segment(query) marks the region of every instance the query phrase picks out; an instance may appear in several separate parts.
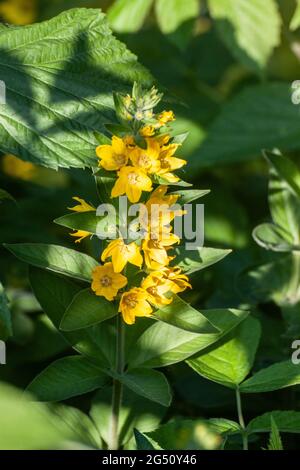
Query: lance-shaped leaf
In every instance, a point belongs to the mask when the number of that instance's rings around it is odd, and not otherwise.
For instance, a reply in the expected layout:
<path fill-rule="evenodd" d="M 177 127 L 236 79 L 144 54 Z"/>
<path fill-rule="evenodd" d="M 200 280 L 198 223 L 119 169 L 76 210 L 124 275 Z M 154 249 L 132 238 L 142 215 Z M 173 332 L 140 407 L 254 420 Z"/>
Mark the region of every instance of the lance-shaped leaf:
<path fill-rule="evenodd" d="M 241 384 L 240 391 L 244 393 L 253 393 L 268 392 L 292 386 L 300 383 L 300 364 L 293 364 L 291 360 L 284 361 L 274 364 L 258 372 Z"/>
<path fill-rule="evenodd" d="M 181 246 L 175 249 L 176 255 L 176 266 L 179 266 L 185 273 L 189 275 L 195 272 L 206 268 L 220 261 L 233 251 L 232 250 L 220 249 L 205 247 L 201 247 L 195 250 L 186 250 L 185 246 Z"/>
<path fill-rule="evenodd" d="M 188 365 L 198 373 L 207 379 L 212 380 L 220 384 L 234 389 L 242 382 L 251 370 L 254 360 L 260 336 L 260 324 L 255 318 L 249 317 L 240 324 L 233 332 L 226 336 L 219 346 L 212 347 L 206 352 L 202 353 L 187 361 Z"/>
<path fill-rule="evenodd" d="M 162 308 L 158 310 L 154 313 L 155 317 L 159 320 L 187 331 L 195 333 L 217 333 L 218 331 L 207 318 L 207 317 L 197 310 L 192 307 L 178 296 L 174 296 L 173 300 L 171 304 Z"/>
<path fill-rule="evenodd" d="M 26 243 L 22 244 L 5 244 L 4 246 L 22 261 L 34 266 L 42 268 L 84 281 L 90 282 L 93 269 L 99 264 L 95 259 L 83 253 L 81 253 L 75 250 L 56 245 L 31 243 Z"/>
<path fill-rule="evenodd" d="M 0 37 L 0 75 L 6 86 L 6 104 L 0 106 L 0 151 L 14 154 L 23 159 L 52 168 L 63 167 L 83 167 L 96 165 L 95 149 L 98 144 L 93 131 L 104 132 L 104 124 L 114 120 L 114 110 L 112 91 L 127 91 L 130 83 L 137 81 L 147 86 L 153 83 L 149 73 L 137 63 L 136 57 L 127 50 L 125 46 L 112 35 L 104 15 L 99 9 L 89 9 L 80 8 L 67 11 L 48 21 L 23 27 L 2 27 Z"/>
<path fill-rule="evenodd" d="M 169 194 L 173 194 L 181 196 L 180 197 L 177 202 L 182 205 L 197 200 L 202 197 L 210 193 L 210 190 L 204 190 L 193 189 L 189 190 L 183 190 L 173 191 Z"/>
<path fill-rule="evenodd" d="M 71 356 L 59 359 L 51 364 L 45 369 L 28 385 L 27 390 L 35 395 L 39 401 L 60 401 L 89 392 L 101 387 L 106 383 L 108 379 L 101 369 L 82 356 Z"/>
<path fill-rule="evenodd" d="M 100 323 L 116 315 L 117 313 L 117 308 L 115 304 L 100 296 L 96 296 L 90 289 L 85 289 L 76 294 L 65 313 L 60 324 L 60 329 L 64 331 L 71 331 L 89 327 L 95 324 Z"/>
<path fill-rule="evenodd" d="M 97 211 L 91 211 L 87 212 L 71 213 L 54 220 L 56 224 L 69 228 L 73 230 L 83 230 L 88 232 L 102 237 L 103 238 L 111 238 L 116 233 L 117 217 L 115 212 L 111 212 L 105 215 L 97 215 Z"/>
<path fill-rule="evenodd" d="M 251 420 L 247 426 L 247 431 L 249 434 L 256 433 L 271 432 L 271 416 L 274 419 L 280 432 L 296 433 L 300 433 L 300 411 L 276 411 L 268 412 Z"/>
<path fill-rule="evenodd" d="M 221 332 L 200 334 L 190 332 L 163 322 L 157 322 L 144 331 L 137 341 L 134 348 L 129 353 L 129 369 L 143 366 L 152 368 L 164 366 L 179 362 L 206 348 L 220 339 L 234 328 L 248 316 L 248 312 L 244 311 L 227 309 L 221 309 L 217 310 L 209 310 L 202 312 L 213 325 Z"/>

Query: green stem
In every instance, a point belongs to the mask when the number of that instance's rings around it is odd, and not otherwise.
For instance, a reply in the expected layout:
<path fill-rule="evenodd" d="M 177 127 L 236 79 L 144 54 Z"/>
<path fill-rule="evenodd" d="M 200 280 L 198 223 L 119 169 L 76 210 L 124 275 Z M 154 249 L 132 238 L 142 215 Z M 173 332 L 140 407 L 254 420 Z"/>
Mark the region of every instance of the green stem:
<path fill-rule="evenodd" d="M 236 389 L 236 400 L 238 417 L 239 423 L 242 430 L 243 448 L 243 450 L 248 450 L 248 438 L 246 430 L 245 423 L 242 410 L 241 396 L 238 386 Z"/>
<path fill-rule="evenodd" d="M 122 395 L 123 389 L 122 383 L 118 380 L 114 378 L 113 382 L 112 405 L 110 422 L 109 437 L 109 450 L 118 450 L 119 446 L 119 417 L 122 399 Z M 117 374 L 122 374 L 124 367 L 124 327 L 121 315 L 117 315 L 116 347 L 116 365 L 115 370 Z"/>

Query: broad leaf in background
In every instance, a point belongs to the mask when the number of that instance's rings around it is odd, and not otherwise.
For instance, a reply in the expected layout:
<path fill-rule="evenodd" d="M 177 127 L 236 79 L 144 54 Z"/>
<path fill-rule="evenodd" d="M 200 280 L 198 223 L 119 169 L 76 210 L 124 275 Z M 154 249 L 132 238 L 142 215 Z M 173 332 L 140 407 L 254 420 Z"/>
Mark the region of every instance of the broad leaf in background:
<path fill-rule="evenodd" d="M 247 66 L 256 69 L 261 69 L 265 67 L 274 49 L 280 42 L 281 20 L 278 8 L 275 0 L 253 0 L 249 1 L 241 0 L 208 0 L 208 4 L 212 17 L 216 22 L 222 38 L 235 57 Z"/>
<path fill-rule="evenodd" d="M 60 324 L 60 329 L 64 331 L 72 331 L 88 327 L 98 323 L 100 323 L 116 315 L 117 313 L 117 308 L 114 303 L 107 300 L 103 297 L 97 296 L 88 288 L 81 291 L 77 294 L 75 296 L 65 313 Z"/>
<path fill-rule="evenodd" d="M 231 334 L 226 337 L 218 347 L 214 346 L 209 350 L 187 361 L 187 364 L 198 373 L 208 379 L 233 389 L 237 387 L 245 378 L 249 373 L 253 365 L 254 360 L 260 337 L 261 330 L 259 321 L 252 317 L 248 317 L 244 322 L 237 326 Z"/>
<path fill-rule="evenodd" d="M 172 397 L 169 385 L 165 377 L 162 373 L 155 370 L 143 369 L 132 369 L 128 373 L 121 375 L 114 374 L 115 377 L 121 381 L 124 385 L 137 394 L 166 407 L 170 406 Z"/>
<path fill-rule="evenodd" d="M 151 438 L 151 440 L 159 444 L 161 448 L 169 450 L 211 450 L 219 448 L 222 441 L 221 437 L 213 430 L 207 422 L 199 420 L 186 420 L 176 419 L 161 426 L 156 430 L 149 433 L 145 433 L 147 437 Z"/>
<path fill-rule="evenodd" d="M 252 433 L 271 432 L 271 417 L 273 417 L 280 432 L 296 433 L 300 433 L 300 412 L 296 411 L 271 411 L 273 412 L 268 412 L 251 420 L 247 426 L 247 431 L 250 435 Z"/>
<path fill-rule="evenodd" d="M 175 249 L 176 257 L 176 265 L 180 267 L 185 273 L 185 274 L 189 275 L 197 271 L 201 270 L 214 264 L 220 261 L 229 254 L 230 254 L 232 250 L 229 250 L 205 247 L 201 247 L 195 250 L 186 250 L 185 246 L 181 246 Z"/>
<path fill-rule="evenodd" d="M 264 151 L 264 155 L 270 164 L 276 171 L 279 177 L 283 179 L 289 185 L 291 189 L 294 193 L 300 197 L 300 171 L 293 161 L 284 156 L 279 153 Z"/>
<path fill-rule="evenodd" d="M 154 402 L 137 395 L 131 390 L 125 387 L 123 391 L 123 396 L 119 419 L 119 426 L 120 444 L 127 444 L 132 438 L 133 429 L 136 428 L 142 433 L 151 431 L 156 429 L 166 410 L 166 408 Z M 109 386 L 98 392 L 93 399 L 90 414 L 96 425 L 104 441 L 108 443 L 109 429 L 109 425 L 111 417 L 111 404 L 112 390 Z"/>
<path fill-rule="evenodd" d="M 104 124 L 112 120 L 113 114 L 113 106 L 112 91 L 128 90 L 128 85 L 134 81 L 149 85 L 153 82 L 149 73 L 137 63 L 136 56 L 129 52 L 124 45 L 113 37 L 101 9 L 87 9 L 81 8 L 67 11 L 48 21 L 24 27 L 2 27 L 0 36 L 1 78 L 6 84 L 6 104 L 0 106 L 0 147 L 2 151 L 50 168 L 91 166 L 96 163 L 95 148 L 97 144 L 93 131 L 104 132 Z"/>
<path fill-rule="evenodd" d="M 290 23 L 290 28 L 293 32 L 294 31 L 299 28 L 300 24 L 300 1 L 298 0 L 296 0 L 297 2 L 296 8 Z"/>
<path fill-rule="evenodd" d="M 195 21 L 200 12 L 200 8 L 198 0 L 155 0 L 155 6 L 156 18 L 159 26 L 162 32 L 169 37 L 170 40 L 176 44 L 179 48 L 184 49 L 187 45 L 192 36 L 195 25 Z"/>
<path fill-rule="evenodd" d="M 0 340 L 6 340 L 10 335 L 11 337 L 13 333 L 12 328 L 11 315 L 10 311 L 8 307 L 8 300 L 4 291 L 4 289 L 0 281 Z"/>
<path fill-rule="evenodd" d="M 80 280 L 90 282 L 91 280 L 92 271 L 99 263 L 94 259 L 88 255 L 79 252 L 75 250 L 66 248 L 62 246 L 55 245 L 24 243 L 26 244 L 5 244 L 4 246 L 22 261 L 31 265 L 55 272 Z"/>
<path fill-rule="evenodd" d="M 130 0 L 130 2 L 127 0 L 116 0 L 107 11 L 107 17 L 110 25 L 113 30 L 120 33 L 133 33 L 139 30 L 142 26 L 150 10 L 154 0 Z"/>
<path fill-rule="evenodd" d="M 283 228 L 274 224 L 269 223 L 265 223 L 258 226 L 254 229 L 252 233 L 253 237 L 257 244 L 266 249 L 278 252 L 287 252 L 295 250 L 300 250 L 300 245 L 293 245 L 294 240 L 290 234 Z"/>
<path fill-rule="evenodd" d="M 39 401 L 60 401 L 95 390 L 104 386 L 108 379 L 106 375 L 98 367 L 94 365 L 85 358 L 80 356 L 70 356 L 59 359 L 51 364 L 45 369 L 28 385 L 27 390 L 38 398 Z"/>
<path fill-rule="evenodd" d="M 235 96 L 232 101 L 225 105 L 217 118 L 209 130 L 207 138 L 200 147 L 189 159 L 189 171 L 195 171 L 203 167 L 246 161 L 259 156 L 263 148 L 279 147 L 283 150 L 300 149 L 300 132 L 299 128 L 300 108 L 294 105 L 291 100 L 289 84 L 270 83 L 248 87 Z"/>
<path fill-rule="evenodd" d="M 268 392 L 292 386 L 300 383 L 300 364 L 293 364 L 290 359 L 289 360 L 274 364 L 258 372 L 241 384 L 240 391 L 244 393 L 253 393 Z"/>
<path fill-rule="evenodd" d="M 217 341 L 234 328 L 248 316 L 248 312 L 244 311 L 225 309 L 209 310 L 205 311 L 205 315 L 209 321 L 221 331 L 218 333 L 206 334 L 201 334 L 193 333 L 159 321 L 149 327 L 138 339 L 133 350 L 129 352 L 129 369 L 143 366 L 152 368 L 164 366 L 179 362 L 204 349 Z"/>

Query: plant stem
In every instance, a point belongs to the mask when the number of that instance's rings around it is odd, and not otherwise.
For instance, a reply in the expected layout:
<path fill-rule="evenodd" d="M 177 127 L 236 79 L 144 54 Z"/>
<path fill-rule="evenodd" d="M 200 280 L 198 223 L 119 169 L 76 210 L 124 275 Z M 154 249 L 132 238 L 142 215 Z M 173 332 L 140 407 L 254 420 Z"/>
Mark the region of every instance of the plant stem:
<path fill-rule="evenodd" d="M 115 379 L 114 378 L 113 382 L 112 405 L 111 414 L 109 434 L 109 450 L 118 450 L 119 446 L 119 433 L 118 435 L 119 427 L 119 414 L 121 405 L 122 397 L 122 393 L 123 389 L 122 384 L 119 380 Z M 124 327 L 121 315 L 117 314 L 117 319 L 116 342 L 116 364 L 115 371 L 119 374 L 123 374 L 124 364 Z"/>
<path fill-rule="evenodd" d="M 245 423 L 242 410 L 241 396 L 240 393 L 238 386 L 236 389 L 236 400 L 238 417 L 240 426 L 242 430 L 243 448 L 243 450 L 248 450 L 248 438 L 246 430 Z"/>

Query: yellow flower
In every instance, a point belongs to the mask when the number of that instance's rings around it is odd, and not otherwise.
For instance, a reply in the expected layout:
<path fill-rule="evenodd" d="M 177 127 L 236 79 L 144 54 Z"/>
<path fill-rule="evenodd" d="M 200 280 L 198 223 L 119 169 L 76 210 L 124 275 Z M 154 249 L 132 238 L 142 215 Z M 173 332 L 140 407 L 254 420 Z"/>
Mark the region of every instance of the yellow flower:
<path fill-rule="evenodd" d="M 124 322 L 131 325 L 135 323 L 135 317 L 147 317 L 151 316 L 152 308 L 148 302 L 149 298 L 149 294 L 141 288 L 135 287 L 130 290 L 122 295 L 119 307 L 119 312 L 121 312 Z"/>
<path fill-rule="evenodd" d="M 140 247 L 137 246 L 135 242 L 126 245 L 122 239 L 118 239 L 110 242 L 108 246 L 104 250 L 100 259 L 104 262 L 107 258 L 111 257 L 114 271 L 118 273 L 122 271 L 128 262 L 140 268 L 143 263 L 143 258 L 140 252 Z"/>
<path fill-rule="evenodd" d="M 181 269 L 178 267 L 166 267 L 159 271 L 156 275 L 160 277 L 161 280 L 168 283 L 170 291 L 176 294 L 183 291 L 187 288 L 192 288 L 192 287 L 187 276 L 181 273 Z"/>
<path fill-rule="evenodd" d="M 119 273 L 114 272 L 113 265 L 111 262 L 105 264 L 102 266 L 98 266 L 93 270 L 92 275 L 92 283 L 91 287 L 97 296 L 104 296 L 108 301 L 112 301 L 116 296 L 119 290 L 124 287 L 127 283 L 127 278 L 123 275 Z"/>
<path fill-rule="evenodd" d="M 167 123 L 175 120 L 175 117 L 173 111 L 164 111 L 158 115 L 157 120 L 158 118 L 158 123 L 160 126 L 164 126 Z"/>
<path fill-rule="evenodd" d="M 13 155 L 9 154 L 3 156 L 2 165 L 3 171 L 9 176 L 14 178 L 18 178 L 27 181 L 34 180 L 37 175 L 37 167 L 29 162 L 25 162 L 21 160 Z"/>
<path fill-rule="evenodd" d="M 134 203 L 138 202 L 142 194 L 142 191 L 148 191 L 148 192 L 152 190 L 152 181 L 147 175 L 144 170 L 132 166 L 122 167 L 118 174 L 118 178 L 112 190 L 111 195 L 113 197 L 117 197 L 126 194 L 130 202 Z"/>
<path fill-rule="evenodd" d="M 147 235 L 145 239 L 143 240 L 142 245 L 142 249 L 144 254 L 145 262 L 146 266 L 150 269 L 154 269 L 155 270 L 160 269 L 165 266 L 167 266 L 172 258 L 168 256 L 167 250 L 160 240 L 155 239 L 151 238 L 151 235 Z"/>
<path fill-rule="evenodd" d="M 95 211 L 96 209 L 92 206 L 82 199 L 78 197 L 73 197 L 72 199 L 80 203 L 71 208 L 68 208 L 69 210 L 77 212 L 84 212 Z"/>
<path fill-rule="evenodd" d="M 73 237 L 77 237 L 79 238 L 75 240 L 75 243 L 79 243 L 85 238 L 93 234 L 90 234 L 92 233 L 86 231 L 80 230 L 77 231 L 73 233 L 71 233 L 69 234 Z"/>
<path fill-rule="evenodd" d="M 171 172 L 180 168 L 186 164 L 186 161 L 173 156 L 179 146 L 176 144 L 171 144 L 167 146 L 164 146 L 161 152 L 159 157 L 160 163 L 160 169 L 157 174 L 165 179 L 170 182 L 176 182 L 180 179 L 171 173 Z"/>
<path fill-rule="evenodd" d="M 144 137 L 151 137 L 155 134 L 155 130 L 154 126 L 150 125 L 147 125 L 140 129 L 140 135 Z"/>
<path fill-rule="evenodd" d="M 160 157 L 160 147 L 158 142 L 154 139 L 147 139 L 147 148 L 143 149 L 137 146 L 130 154 L 130 158 L 133 164 L 137 168 L 144 169 L 147 173 L 156 173 L 160 168 L 159 155 Z"/>
<path fill-rule="evenodd" d="M 171 303 L 173 299 L 170 296 L 169 298 L 165 297 L 165 294 L 170 291 L 168 283 L 164 281 L 161 277 L 156 275 L 156 271 L 148 275 L 142 282 L 141 286 L 149 295 L 149 302 L 153 305 L 157 307 L 162 307 Z"/>
<path fill-rule="evenodd" d="M 111 145 L 101 145 L 96 148 L 96 153 L 99 159 L 100 159 L 99 166 L 102 166 L 105 170 L 112 171 L 118 170 L 127 164 L 128 160 L 127 148 L 126 141 L 116 136 L 113 136 Z"/>

